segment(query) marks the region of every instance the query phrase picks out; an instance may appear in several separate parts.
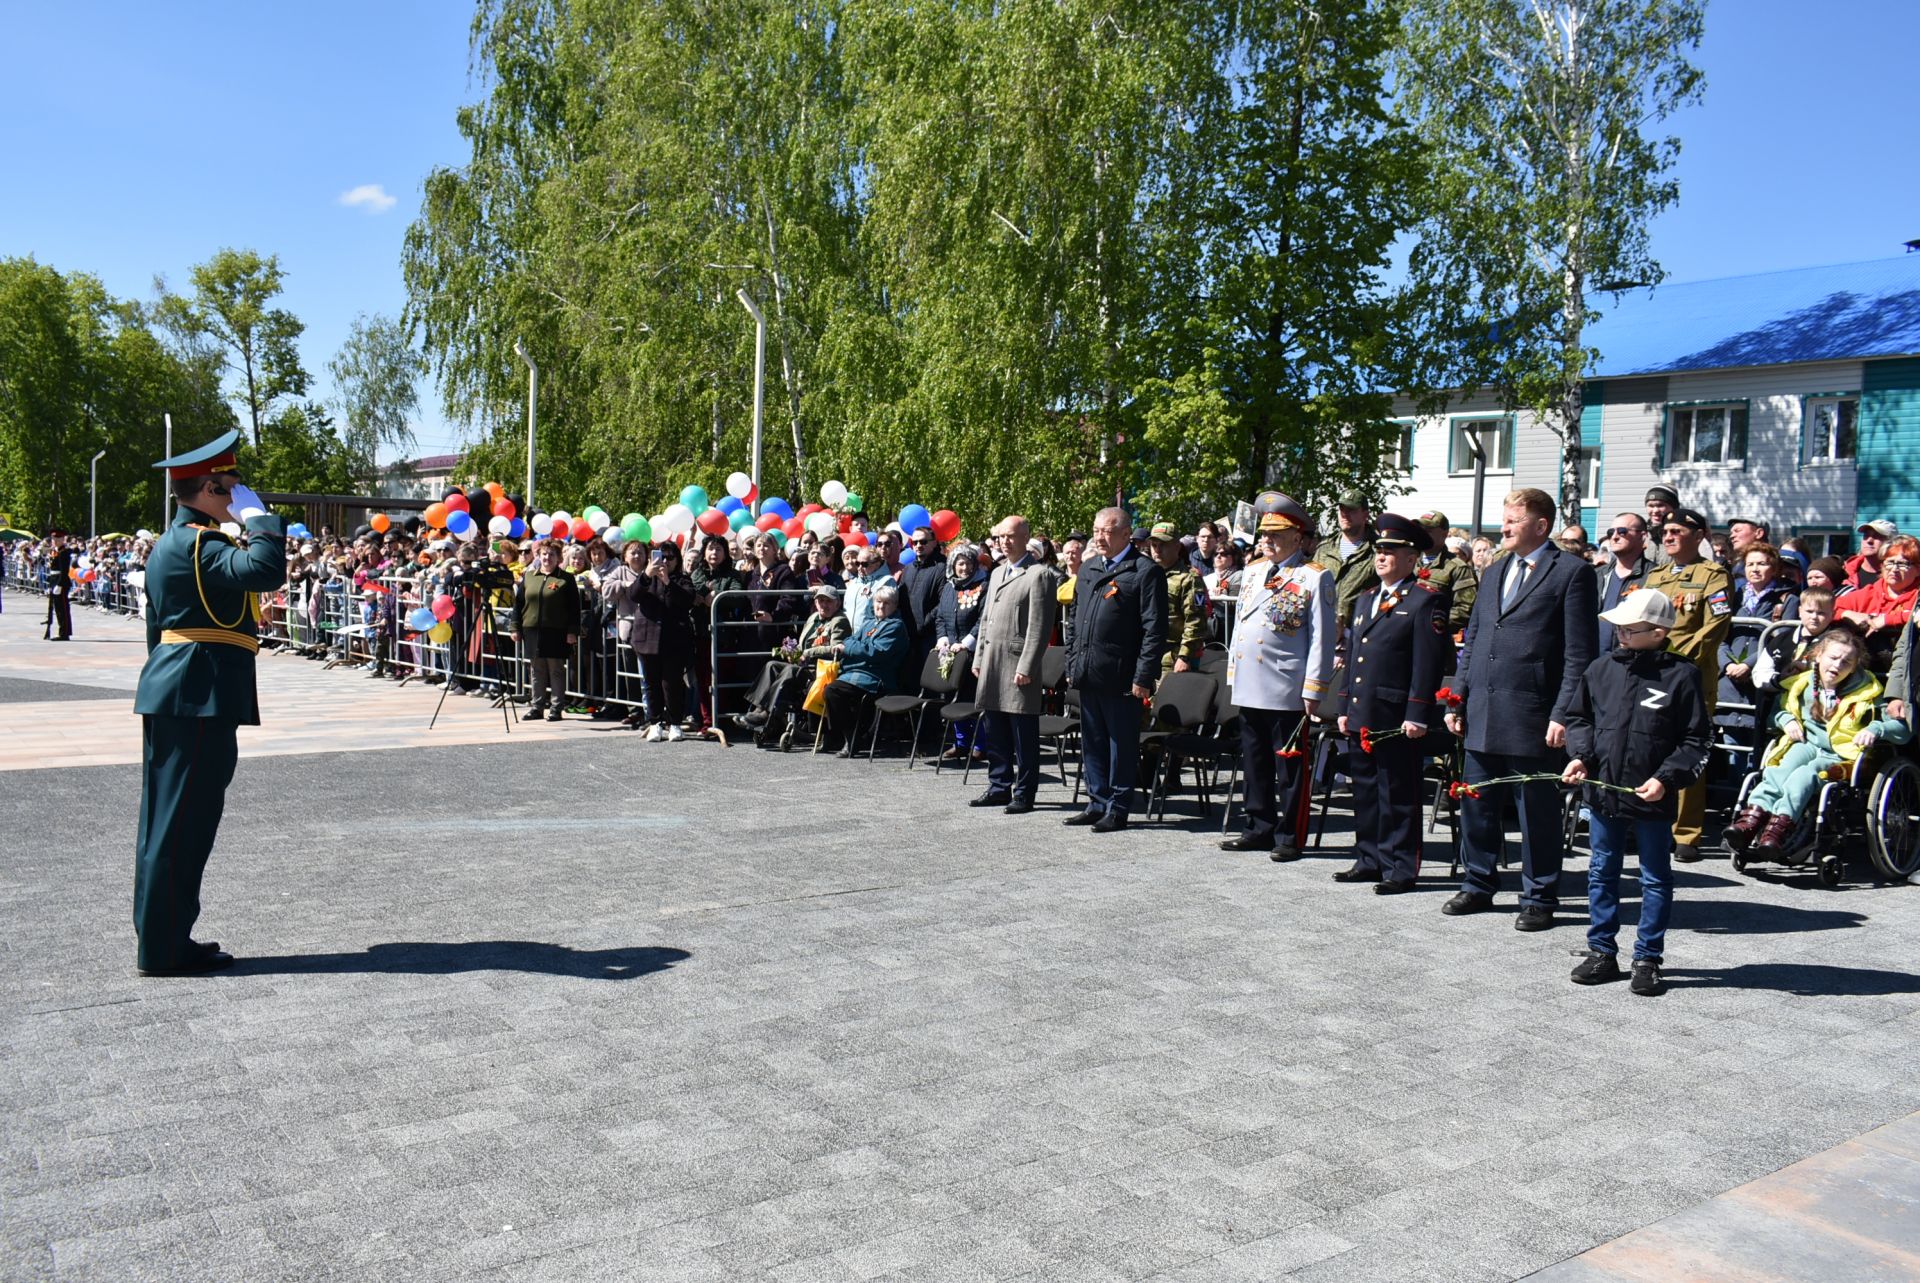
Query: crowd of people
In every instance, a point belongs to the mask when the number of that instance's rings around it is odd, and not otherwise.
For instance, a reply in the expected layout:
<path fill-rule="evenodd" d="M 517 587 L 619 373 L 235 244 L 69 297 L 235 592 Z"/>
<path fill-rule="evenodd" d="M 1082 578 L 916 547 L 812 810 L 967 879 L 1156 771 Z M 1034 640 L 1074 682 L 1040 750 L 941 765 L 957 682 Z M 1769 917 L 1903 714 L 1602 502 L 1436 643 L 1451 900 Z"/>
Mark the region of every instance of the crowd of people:
<path fill-rule="evenodd" d="M 1592 540 L 1580 526 L 1555 527 L 1551 498 L 1530 489 L 1507 495 L 1497 537 L 1453 527 L 1443 513 L 1377 514 L 1359 492 L 1341 494 L 1329 529 L 1277 491 L 1252 504 L 1251 530 L 1217 522 L 1137 528 L 1123 509 L 1102 510 L 1086 530 L 1049 536 L 1010 514 L 979 543 L 852 518 L 839 533 L 783 539 L 754 527 L 675 540 L 458 540 L 419 525 L 316 534 L 290 547 L 286 588 L 265 603 L 264 641 L 362 667 L 370 677 L 406 676 L 521 700 L 530 714 L 558 720 L 569 707 L 667 741 L 744 730 L 766 743 L 780 721 L 817 728 L 820 747 L 851 756 L 883 696 L 929 690 L 969 700 L 978 715 L 956 720 L 941 755 L 982 759 L 990 784 L 974 804 L 1030 812 L 1038 778 L 1038 718 L 1070 709 L 1076 715 L 1088 805 L 1065 821 L 1103 834 L 1125 828 L 1136 807 L 1142 713 L 1165 678 L 1206 667 L 1221 652 L 1241 738 L 1244 830 L 1225 846 L 1297 858 L 1308 770 L 1302 745 L 1317 727 L 1336 738 L 1358 796 L 1356 862 L 1335 877 L 1389 895 L 1411 889 L 1420 854 L 1420 771 L 1429 735 L 1450 732 L 1460 745 L 1463 887 L 1443 908 L 1458 917 L 1493 907 L 1509 793 L 1519 806 L 1521 930 L 1553 926 L 1563 857 L 1559 790 L 1583 786 L 1591 840 L 1589 953 L 1573 977 L 1586 984 L 1619 976 L 1614 940 L 1620 853 L 1637 845 L 1644 899 L 1634 958 L 1636 992 L 1657 992 L 1671 885 L 1670 861 L 1702 857 L 1710 717 L 1720 703 L 1750 709 L 1753 726 L 1780 737 L 1759 762 L 1765 779 L 1724 829 L 1729 847 L 1763 853 L 1780 845 L 1826 772 L 1882 742 L 1908 739 L 1913 606 L 1920 591 L 1920 543 L 1883 519 L 1860 525 L 1857 552 L 1827 557 L 1749 517 L 1714 524 L 1661 485 Z M 49 636 L 69 637 L 71 600 L 140 612 L 145 539 L 74 540 L 57 533 L 6 549 L 7 581 L 49 593 Z"/>

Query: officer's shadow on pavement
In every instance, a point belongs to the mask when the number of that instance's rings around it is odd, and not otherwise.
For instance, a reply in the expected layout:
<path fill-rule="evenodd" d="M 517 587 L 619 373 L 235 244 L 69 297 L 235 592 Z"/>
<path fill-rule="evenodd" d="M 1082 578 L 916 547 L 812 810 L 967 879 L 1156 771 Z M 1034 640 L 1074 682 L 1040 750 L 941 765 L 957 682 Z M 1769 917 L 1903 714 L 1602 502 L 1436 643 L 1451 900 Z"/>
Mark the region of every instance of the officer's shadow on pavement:
<path fill-rule="evenodd" d="M 585 979 L 627 980 L 666 970 L 692 955 L 680 948 L 651 946 L 592 950 L 579 950 L 551 943 L 510 940 L 481 941 L 397 942 L 374 945 L 362 952 L 321 953 L 271 956 L 243 956 L 225 975 L 384 973 L 388 974 L 439 975 L 484 971 L 517 971 Z"/>
<path fill-rule="evenodd" d="M 1920 993 L 1920 975 L 1897 971 L 1818 964 L 1781 962 L 1777 963 L 1754 963 L 1719 969 L 1662 968 L 1670 988 L 1736 988 L 1768 990 L 1800 996 L 1886 996 Z"/>

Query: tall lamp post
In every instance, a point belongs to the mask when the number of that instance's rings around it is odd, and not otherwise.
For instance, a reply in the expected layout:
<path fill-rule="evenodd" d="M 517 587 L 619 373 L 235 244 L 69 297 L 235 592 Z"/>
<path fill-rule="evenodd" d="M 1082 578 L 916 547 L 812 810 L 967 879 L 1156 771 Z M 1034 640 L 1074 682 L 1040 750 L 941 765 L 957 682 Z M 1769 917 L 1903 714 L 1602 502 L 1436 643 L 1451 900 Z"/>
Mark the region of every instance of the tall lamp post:
<path fill-rule="evenodd" d="M 756 495 L 749 512 L 756 518 L 760 515 L 764 397 L 764 377 L 766 350 L 766 323 L 761 309 L 745 289 L 741 288 L 737 292 L 738 299 L 755 320 L 756 327 L 753 426 L 752 432 L 751 477 Z"/>
<path fill-rule="evenodd" d="M 90 504 L 89 537 L 90 541 L 97 537 L 97 463 L 108 452 L 103 449 L 94 455 L 90 463 Z"/>
<path fill-rule="evenodd" d="M 527 367 L 529 372 L 527 418 L 528 435 L 526 476 L 524 497 L 528 510 L 526 519 L 530 520 L 534 505 L 536 414 L 538 367 L 528 354 L 521 340 L 515 339 L 514 351 Z"/>

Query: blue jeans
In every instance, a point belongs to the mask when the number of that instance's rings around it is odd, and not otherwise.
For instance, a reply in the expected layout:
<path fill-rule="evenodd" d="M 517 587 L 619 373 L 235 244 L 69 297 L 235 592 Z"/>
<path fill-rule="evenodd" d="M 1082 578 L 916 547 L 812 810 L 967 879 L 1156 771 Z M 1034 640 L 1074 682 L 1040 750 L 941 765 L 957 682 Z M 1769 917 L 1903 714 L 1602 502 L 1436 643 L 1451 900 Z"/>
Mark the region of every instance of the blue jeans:
<path fill-rule="evenodd" d="M 1662 961 L 1665 933 L 1670 919 L 1672 887 L 1671 857 L 1673 846 L 1671 823 L 1664 820 L 1641 820 L 1610 816 L 1595 811 L 1590 818 L 1590 847 L 1589 882 L 1590 924 L 1586 941 L 1591 951 L 1617 955 L 1618 906 L 1624 849 L 1631 833 L 1638 851 L 1642 900 L 1634 960 Z"/>

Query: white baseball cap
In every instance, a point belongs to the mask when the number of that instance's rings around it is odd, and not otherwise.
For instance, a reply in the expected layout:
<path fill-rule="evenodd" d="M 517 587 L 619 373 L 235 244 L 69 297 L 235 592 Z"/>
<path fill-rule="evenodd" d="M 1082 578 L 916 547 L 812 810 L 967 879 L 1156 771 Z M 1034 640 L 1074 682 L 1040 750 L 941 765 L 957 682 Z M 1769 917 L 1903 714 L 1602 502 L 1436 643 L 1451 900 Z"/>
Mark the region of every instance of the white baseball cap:
<path fill-rule="evenodd" d="M 1674 626 L 1676 615 L 1673 603 L 1666 594 L 1654 589 L 1640 588 L 1630 592 L 1609 610 L 1600 613 L 1599 619 L 1616 626 L 1643 624 L 1670 629 Z"/>

